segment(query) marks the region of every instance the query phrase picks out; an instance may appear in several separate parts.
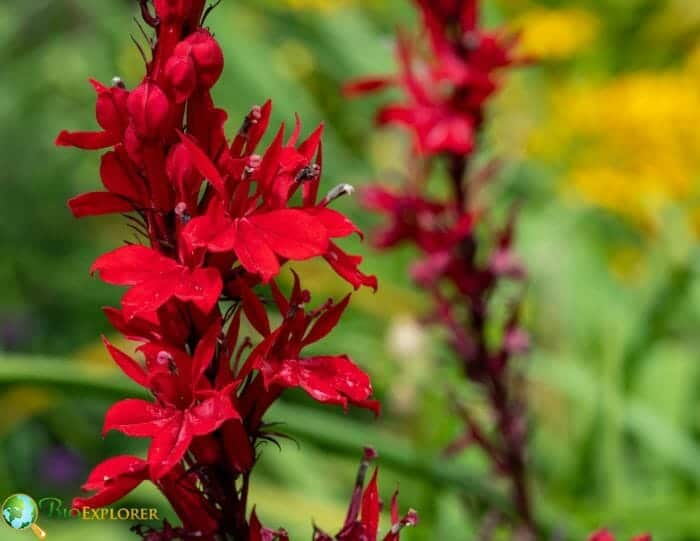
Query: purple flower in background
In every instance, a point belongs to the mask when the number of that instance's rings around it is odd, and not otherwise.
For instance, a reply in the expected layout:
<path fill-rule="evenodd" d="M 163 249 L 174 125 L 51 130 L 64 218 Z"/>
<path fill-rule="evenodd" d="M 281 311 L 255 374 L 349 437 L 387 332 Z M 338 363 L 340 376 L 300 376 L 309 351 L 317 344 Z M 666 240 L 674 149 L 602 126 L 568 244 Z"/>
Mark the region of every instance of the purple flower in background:
<path fill-rule="evenodd" d="M 0 313 L 0 349 L 7 351 L 18 351 L 31 340 L 33 333 L 33 322 L 31 317 L 26 313 L 8 310 Z"/>
<path fill-rule="evenodd" d="M 85 470 L 85 462 L 82 456 L 70 449 L 61 445 L 57 445 L 46 450 L 40 455 L 39 464 L 40 480 L 47 485 L 58 487 L 66 487 L 74 485 L 76 481 L 82 478 Z"/>

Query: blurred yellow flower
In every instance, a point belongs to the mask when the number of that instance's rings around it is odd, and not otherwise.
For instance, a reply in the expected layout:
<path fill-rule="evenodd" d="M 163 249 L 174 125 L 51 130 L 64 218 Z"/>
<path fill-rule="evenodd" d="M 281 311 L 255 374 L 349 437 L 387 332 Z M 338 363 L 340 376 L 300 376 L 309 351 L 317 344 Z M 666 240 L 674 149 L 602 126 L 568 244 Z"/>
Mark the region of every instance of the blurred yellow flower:
<path fill-rule="evenodd" d="M 284 4 L 293 9 L 314 9 L 325 10 L 337 8 L 348 4 L 350 0 L 283 0 Z"/>
<path fill-rule="evenodd" d="M 647 270 L 644 258 L 644 252 L 637 247 L 625 246 L 616 250 L 610 257 L 610 267 L 613 273 L 620 279 L 625 282 L 640 283 L 643 279 Z"/>
<path fill-rule="evenodd" d="M 273 52 L 273 64 L 278 73 L 290 79 L 302 79 L 310 74 L 315 69 L 315 59 L 310 49 L 302 42 L 292 39 L 287 39 Z"/>
<path fill-rule="evenodd" d="M 690 205 L 697 191 L 696 177 L 700 169 L 700 98 L 698 75 L 700 62 L 693 56 L 686 67 L 674 71 L 633 73 L 603 84 L 570 85 L 557 88 L 551 99 L 553 112 L 550 121 L 534 135 L 530 145 L 530 152 L 553 162 L 564 160 L 570 187 L 587 202 L 615 212 L 650 230 L 656 229 L 663 210 L 672 205 Z"/>
<path fill-rule="evenodd" d="M 540 59 L 562 59 L 567 58 L 591 46 L 597 36 L 599 27 L 599 21 L 594 15 L 584 10 L 574 8 L 568 9 L 550 10 L 542 8 L 538 8 L 526 12 L 515 20 L 512 28 L 520 33 L 520 50 L 525 54 L 532 55 Z"/>

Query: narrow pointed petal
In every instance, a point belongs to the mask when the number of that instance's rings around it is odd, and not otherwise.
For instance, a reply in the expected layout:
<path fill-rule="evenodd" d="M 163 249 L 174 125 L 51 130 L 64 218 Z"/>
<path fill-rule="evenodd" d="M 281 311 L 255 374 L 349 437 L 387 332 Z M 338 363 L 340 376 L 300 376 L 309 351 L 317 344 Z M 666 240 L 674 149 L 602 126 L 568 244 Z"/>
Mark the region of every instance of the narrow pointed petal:
<path fill-rule="evenodd" d="M 343 92 L 346 97 L 354 97 L 383 90 L 396 83 L 393 77 L 379 76 L 375 77 L 367 77 L 353 80 L 343 86 Z"/>
<path fill-rule="evenodd" d="M 219 323 L 213 324 L 202 338 L 196 348 L 192 363 L 192 381 L 197 382 L 201 377 L 210 365 L 215 356 L 216 348 L 221 329 Z"/>
<path fill-rule="evenodd" d="M 320 340 L 330 333 L 337 324 L 348 305 L 350 298 L 350 294 L 348 294 L 337 304 L 333 306 L 322 314 L 306 336 L 303 341 L 303 345 L 311 344 Z"/>
<path fill-rule="evenodd" d="M 148 464 L 138 457 L 120 455 L 108 459 L 95 467 L 82 488 L 86 491 L 95 492 L 92 496 L 84 498 L 74 498 L 73 507 L 78 509 L 89 508 L 100 508 L 116 502 L 134 490 L 140 483 L 148 478 Z"/>
<path fill-rule="evenodd" d="M 63 130 L 57 137 L 55 141 L 55 146 L 63 146 L 74 147 L 86 150 L 95 150 L 109 147 L 118 144 L 120 140 L 111 133 L 106 131 L 96 132 L 87 132 L 85 131 L 71 132 Z"/>
<path fill-rule="evenodd" d="M 148 387 L 148 375 L 142 366 L 129 356 L 114 346 L 103 336 L 102 340 L 110 355 L 116 363 L 128 377 L 138 384 L 144 387 Z"/>
<path fill-rule="evenodd" d="M 132 212 L 134 206 L 127 200 L 120 196 L 106 192 L 89 192 L 71 198 L 68 202 L 69 207 L 75 218 L 79 218 L 110 214 Z"/>
<path fill-rule="evenodd" d="M 379 521 L 380 503 L 377 484 L 378 468 L 375 468 L 374 473 L 364 492 L 362 500 L 361 516 L 361 520 L 364 525 L 369 536 L 368 541 L 376 541 L 377 534 L 379 526 Z"/>
<path fill-rule="evenodd" d="M 358 289 L 362 286 L 369 286 L 376 292 L 378 285 L 377 278 L 372 275 L 367 275 L 361 272 L 358 267 L 362 260 L 362 257 L 349 255 L 333 243 L 330 243 L 330 247 L 324 258 L 341 277 L 353 285 L 354 289 Z"/>
<path fill-rule="evenodd" d="M 215 190 L 224 198 L 226 192 L 224 180 L 216 166 L 209 157 L 198 145 L 191 137 L 181 132 L 177 132 L 181 140 L 190 154 L 194 164 L 197 169 L 210 183 Z"/>
<path fill-rule="evenodd" d="M 255 329 L 264 337 L 268 336 L 271 332 L 269 319 L 265 307 L 258 297 L 246 284 L 241 281 L 240 286 L 242 294 L 243 305 L 243 309 L 248 320 Z"/>

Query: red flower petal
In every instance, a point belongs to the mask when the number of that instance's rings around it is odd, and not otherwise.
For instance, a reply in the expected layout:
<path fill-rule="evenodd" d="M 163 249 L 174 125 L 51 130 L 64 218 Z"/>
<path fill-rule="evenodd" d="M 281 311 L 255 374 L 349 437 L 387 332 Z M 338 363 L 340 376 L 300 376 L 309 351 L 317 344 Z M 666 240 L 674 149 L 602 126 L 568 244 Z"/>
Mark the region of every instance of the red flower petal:
<path fill-rule="evenodd" d="M 320 124 L 309 136 L 308 138 L 299 145 L 298 152 L 304 157 L 307 162 L 310 162 L 316 154 L 321 144 L 321 139 L 324 129 L 324 125 Z"/>
<path fill-rule="evenodd" d="M 186 452 L 192 440 L 192 435 L 188 429 L 185 420 L 185 416 L 183 412 L 177 412 L 154 437 L 149 448 L 148 459 L 151 478 L 155 480 L 161 479 L 175 467 L 180 461 Z"/>
<path fill-rule="evenodd" d="M 217 393 L 186 412 L 186 420 L 188 431 L 194 436 L 200 436 L 212 433 L 216 430 L 226 421 L 232 419 L 241 419 L 238 413 L 233 407 L 230 397 L 226 396 L 226 393 Z"/>
<path fill-rule="evenodd" d="M 94 150 L 109 147 L 119 143 L 119 138 L 107 131 L 95 132 L 82 131 L 72 132 L 64 130 L 56 137 L 55 145 L 60 146 L 65 146 L 74 147 L 87 150 Z"/>
<path fill-rule="evenodd" d="M 134 285 L 157 276 L 177 270 L 180 266 L 173 260 L 164 256 L 153 249 L 138 245 L 129 245 L 117 249 L 100 256 L 93 264 L 90 270 L 91 274 L 98 271 L 103 281 L 115 285 Z"/>
<path fill-rule="evenodd" d="M 120 196 L 105 192 L 88 192 L 72 198 L 67 202 L 75 218 L 79 218 L 116 213 L 130 212 L 134 209 L 131 203 Z"/>
<path fill-rule="evenodd" d="M 113 152 L 109 152 L 103 155 L 101 160 L 100 173 L 101 179 L 103 184 L 108 191 L 122 196 L 136 202 L 144 202 L 149 197 L 142 180 L 138 178 L 132 170 L 122 149 L 121 153 Z"/>
<path fill-rule="evenodd" d="M 153 437 L 176 416 L 180 414 L 177 410 L 170 408 L 164 408 L 156 404 L 139 399 L 127 399 L 116 403 L 107 412 L 104 423 L 103 435 L 112 430 L 117 430 L 129 436 L 138 437 Z"/>
<path fill-rule="evenodd" d="M 391 525 L 395 524 L 399 522 L 399 518 L 398 497 L 399 491 L 396 489 L 392 496 L 390 507 Z"/>
<path fill-rule="evenodd" d="M 86 508 L 100 508 L 116 502 L 136 488 L 140 483 L 148 478 L 147 463 L 138 457 L 121 455 L 110 458 L 95 467 L 82 488 L 86 491 L 96 491 L 97 493 L 87 498 L 74 498 L 73 507 L 79 509 Z"/>
<path fill-rule="evenodd" d="M 340 318 L 347 307 L 350 299 L 350 293 L 343 298 L 341 302 L 333 306 L 322 314 L 311 329 L 302 342 L 303 345 L 307 345 L 318 341 L 330 333 L 337 324 Z"/>
<path fill-rule="evenodd" d="M 269 319 L 265 307 L 258 297 L 243 281 L 239 281 L 240 288 L 242 293 L 243 309 L 247 318 L 253 327 L 264 337 L 268 336 L 271 332 Z"/>
<path fill-rule="evenodd" d="M 259 274 L 264 282 L 268 282 L 273 277 L 278 274 L 280 267 L 278 259 L 274 252 L 270 248 L 260 237 L 259 231 L 246 219 L 242 219 L 235 222 L 234 250 L 240 262 L 245 269 L 250 272 Z"/>
<path fill-rule="evenodd" d="M 157 323 L 152 323 L 148 321 L 137 318 L 127 321 L 124 316 L 121 310 L 110 307 L 104 307 L 103 311 L 108 319 L 112 326 L 129 340 L 140 341 L 156 339 L 160 339 L 159 329 L 157 329 Z"/>
<path fill-rule="evenodd" d="M 396 83 L 392 77 L 378 76 L 376 77 L 369 77 L 353 80 L 343 86 L 343 92 L 345 96 L 352 97 L 368 93 L 376 92 L 384 89 Z"/>
<path fill-rule="evenodd" d="M 217 303 L 223 287 L 221 276 L 219 272 L 216 268 L 202 268 L 196 269 L 190 273 L 186 271 L 182 274 L 182 278 L 176 285 L 174 295 L 181 300 L 191 302 L 204 314 L 208 314 L 214 307 Z"/>
<path fill-rule="evenodd" d="M 136 317 L 142 317 L 150 320 L 150 315 L 154 315 L 158 309 L 166 303 L 175 295 L 175 291 L 187 271 L 183 271 L 176 269 L 158 276 L 152 279 L 141 282 L 130 288 L 122 298 L 122 311 L 125 318 L 129 321 Z"/>
<path fill-rule="evenodd" d="M 376 292 L 378 285 L 376 276 L 370 275 L 366 275 L 357 268 L 362 261 L 362 257 L 349 255 L 333 243 L 331 243 L 328 252 L 324 254 L 324 258 L 336 272 L 340 276 L 350 283 L 356 289 L 362 286 L 369 286 Z"/>
<path fill-rule="evenodd" d="M 226 252 L 233 249 L 235 242 L 236 227 L 234 221 L 226 216 L 221 205 L 216 202 L 210 206 L 206 214 L 190 220 L 182 231 L 182 238 L 190 251 L 194 251 L 197 248 L 203 248 L 215 253 Z"/>
<path fill-rule="evenodd" d="M 330 238 L 335 238 L 344 237 L 356 232 L 362 237 L 362 232 L 352 221 L 342 214 L 326 207 L 313 207 L 305 210 L 306 212 L 322 223 L 326 229 Z"/>
<path fill-rule="evenodd" d="M 223 197 L 225 196 L 225 183 L 215 164 L 190 136 L 178 131 L 178 135 L 188 151 L 189 151 L 195 166 L 198 170 L 210 183 L 217 192 Z"/>
<path fill-rule="evenodd" d="M 248 138 L 246 146 L 246 155 L 249 155 L 253 153 L 263 136 L 269 125 L 272 108 L 272 104 L 271 100 L 267 100 L 260 109 L 260 119 L 250 129 L 248 133 Z"/>
<path fill-rule="evenodd" d="M 268 385 L 273 384 L 279 384 L 288 387 L 301 387 L 313 398 L 320 402 L 340 405 L 347 409 L 348 402 L 374 410 L 376 406 L 372 401 L 367 400 L 372 393 L 372 389 L 369 377 L 346 356 L 320 356 L 300 359 L 286 359 L 276 366 L 267 361 L 262 361 L 262 371 Z"/>
<path fill-rule="evenodd" d="M 148 387 L 148 375 L 142 366 L 133 359 L 115 347 L 103 336 L 102 339 L 104 344 L 114 361 L 122 370 L 125 374 L 138 384 L 144 387 Z"/>
<path fill-rule="evenodd" d="M 366 531 L 369 536 L 368 541 L 375 541 L 379 526 L 379 519 L 380 503 L 377 484 L 378 469 L 376 467 L 373 475 L 363 494 L 362 503 L 361 520 L 365 527 Z"/>
<path fill-rule="evenodd" d="M 221 329 L 219 323 L 213 324 L 199 342 L 196 349 L 192 362 L 192 381 L 197 382 L 210 365 L 215 355 L 217 343 Z"/>
<path fill-rule="evenodd" d="M 301 260 L 320 255 L 328 248 L 328 237 L 324 227 L 304 212 L 296 209 L 282 209 L 265 213 L 255 214 L 249 217 L 248 221 L 257 229 L 260 236 L 274 252 L 288 259 Z"/>

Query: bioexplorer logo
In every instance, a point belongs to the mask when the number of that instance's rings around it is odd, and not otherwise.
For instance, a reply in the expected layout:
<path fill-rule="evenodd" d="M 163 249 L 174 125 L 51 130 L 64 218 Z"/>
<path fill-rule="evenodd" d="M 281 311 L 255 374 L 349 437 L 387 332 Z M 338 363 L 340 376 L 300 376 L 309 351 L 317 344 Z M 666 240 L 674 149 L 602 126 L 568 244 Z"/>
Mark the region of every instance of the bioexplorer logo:
<path fill-rule="evenodd" d="M 85 507 L 81 509 L 65 506 L 62 499 L 54 497 L 45 497 L 38 500 L 39 508 L 42 514 L 47 517 L 53 519 L 70 519 L 112 521 L 156 521 L 160 520 L 158 510 L 150 507 L 115 508 L 107 507 L 96 509 Z"/>
<path fill-rule="evenodd" d="M 12 529 L 18 531 L 31 529 L 38 539 L 46 539 L 46 533 L 36 524 L 39 514 L 39 509 L 37 503 L 29 496 L 25 494 L 15 494 L 8 497 L 4 502 L 1 509 L 2 519 L 5 524 Z"/>
<path fill-rule="evenodd" d="M 10 528 L 17 531 L 30 529 L 41 540 L 46 539 L 47 534 L 36 524 L 40 513 L 44 516 L 51 519 L 65 519 L 113 521 L 160 521 L 158 509 L 147 507 L 121 508 L 102 508 L 98 509 L 86 508 L 81 509 L 65 506 L 62 499 L 55 497 L 45 497 L 38 500 L 38 504 L 33 498 L 25 494 L 15 494 L 8 497 L 4 502 L 0 510 L 3 522 Z"/>

